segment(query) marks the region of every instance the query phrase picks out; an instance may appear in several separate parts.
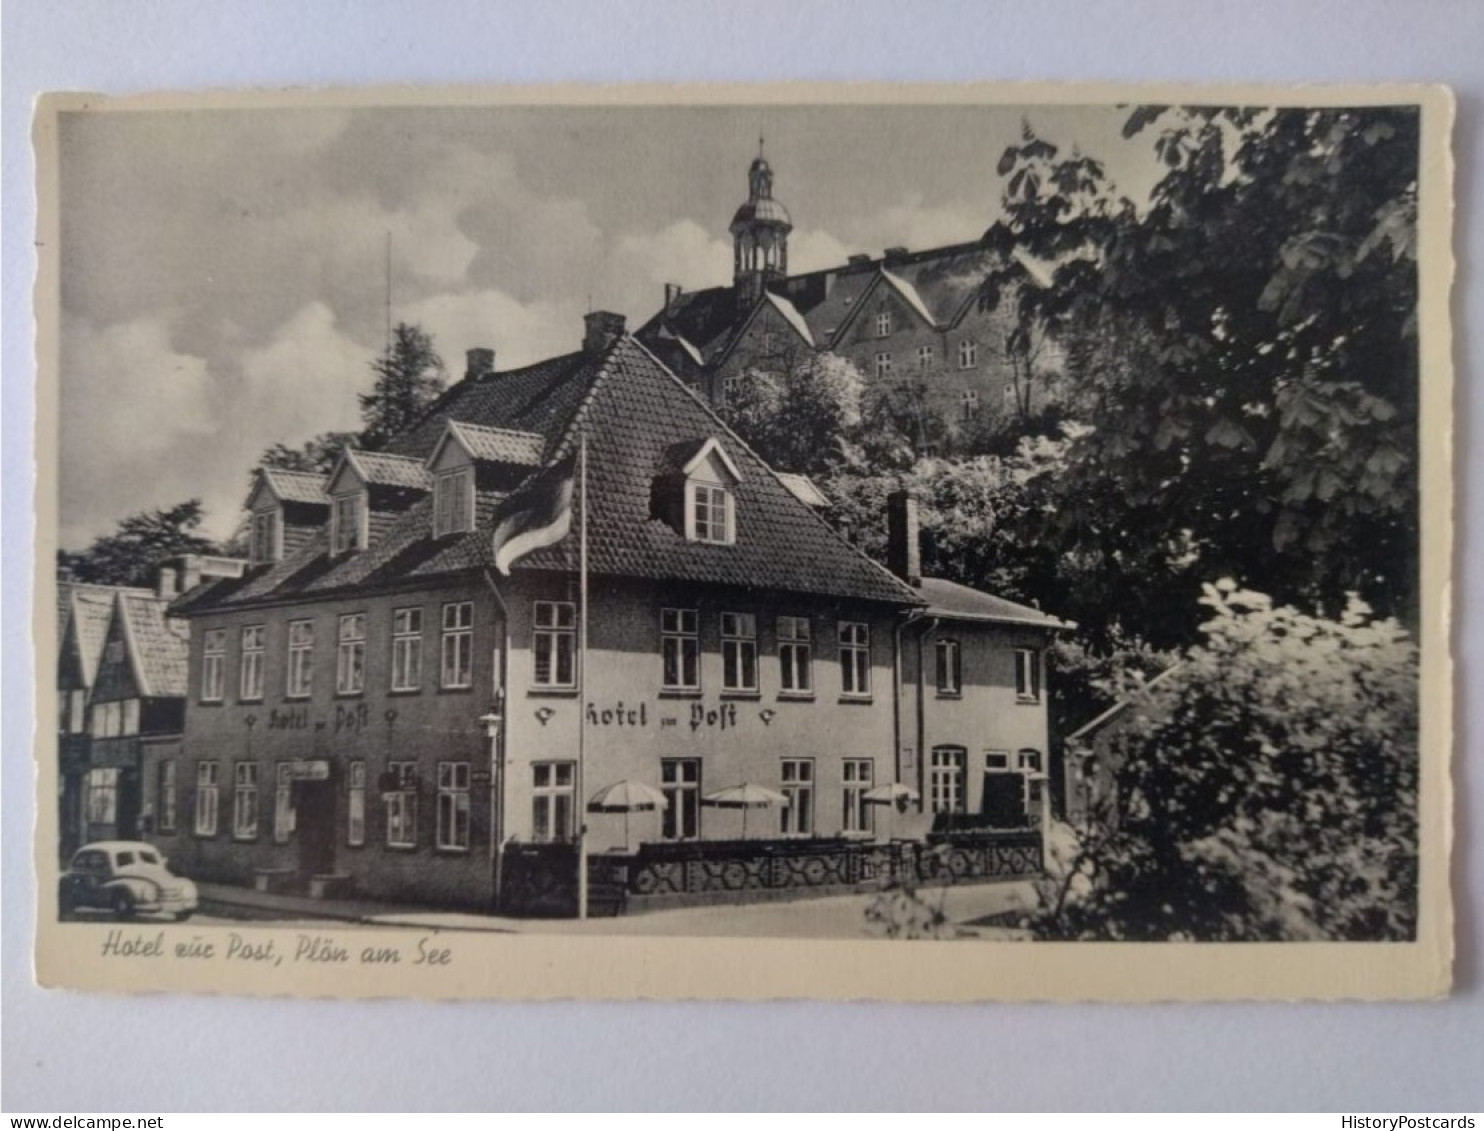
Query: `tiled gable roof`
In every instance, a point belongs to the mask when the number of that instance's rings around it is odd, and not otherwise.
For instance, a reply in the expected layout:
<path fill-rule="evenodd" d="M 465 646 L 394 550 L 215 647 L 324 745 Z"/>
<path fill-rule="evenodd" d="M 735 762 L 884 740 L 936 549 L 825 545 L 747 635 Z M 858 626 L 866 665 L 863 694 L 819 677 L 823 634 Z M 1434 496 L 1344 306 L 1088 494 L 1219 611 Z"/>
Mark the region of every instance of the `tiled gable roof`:
<path fill-rule="evenodd" d="M 452 420 L 448 426 L 475 459 L 531 467 L 540 466 L 545 446 L 545 437 L 539 433 L 491 427 Z"/>
<path fill-rule="evenodd" d="M 149 697 L 182 697 L 186 695 L 188 652 L 188 630 L 184 622 L 166 616 L 169 602 L 149 594 L 128 591 L 119 596 L 119 610 L 124 618 L 125 630 L 135 668 L 135 681 L 142 695 Z"/>
<path fill-rule="evenodd" d="M 1037 609 L 994 596 L 946 579 L 925 577 L 921 581 L 920 592 L 929 603 L 928 614 L 952 618 L 1051 629 L 1067 629 L 1076 627 L 1071 623 L 1049 615 Z"/>
<path fill-rule="evenodd" d="M 91 686 L 95 681 L 117 595 L 121 593 L 148 595 L 148 590 L 78 583 L 71 583 L 69 596 L 71 608 L 68 620 L 76 641 L 77 653 L 85 684 Z"/>
<path fill-rule="evenodd" d="M 274 493 L 281 501 L 288 502 L 327 505 L 329 501 L 325 493 L 328 480 L 326 476 L 316 473 L 295 471 L 275 468 L 263 468 L 262 473 Z"/>
<path fill-rule="evenodd" d="M 388 452 L 377 452 L 347 449 L 346 456 L 347 460 L 367 484 L 417 490 L 430 490 L 432 485 L 431 477 L 421 458 Z"/>

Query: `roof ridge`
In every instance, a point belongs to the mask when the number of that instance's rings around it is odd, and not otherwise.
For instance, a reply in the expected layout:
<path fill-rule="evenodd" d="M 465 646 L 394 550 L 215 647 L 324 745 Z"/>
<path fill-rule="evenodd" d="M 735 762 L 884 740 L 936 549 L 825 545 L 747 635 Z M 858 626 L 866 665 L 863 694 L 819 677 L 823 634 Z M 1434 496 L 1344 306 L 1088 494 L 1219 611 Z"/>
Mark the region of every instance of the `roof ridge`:
<path fill-rule="evenodd" d="M 900 588 L 915 595 L 914 591 L 894 573 L 867 555 L 857 546 L 844 537 L 811 507 L 799 500 L 780 478 L 780 474 L 768 461 L 764 459 L 720 417 L 705 399 L 677 376 L 638 339 L 631 340 L 681 389 L 722 429 L 724 433 L 738 444 L 751 456 L 760 463 L 781 489 L 801 507 L 803 511 L 841 545 L 886 575 Z"/>

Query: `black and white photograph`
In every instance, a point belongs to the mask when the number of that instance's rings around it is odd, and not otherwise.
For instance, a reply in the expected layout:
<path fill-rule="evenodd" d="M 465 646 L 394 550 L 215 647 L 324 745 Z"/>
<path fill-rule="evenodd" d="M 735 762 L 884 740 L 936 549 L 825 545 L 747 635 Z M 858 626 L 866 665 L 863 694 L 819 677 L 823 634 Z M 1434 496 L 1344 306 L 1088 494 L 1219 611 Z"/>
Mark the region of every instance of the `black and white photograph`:
<path fill-rule="evenodd" d="M 1451 101 L 1440 88 L 1105 91 L 762 87 L 722 90 L 51 99 L 37 117 L 43 245 L 38 514 L 38 732 L 38 972 L 44 984 L 339 994 L 438 996 L 541 996 L 513 964 L 582 953 L 558 992 L 598 996 L 763 995 L 787 940 L 842 983 L 779 981 L 791 995 L 894 997 L 1431 996 L 1449 989 L 1448 827 L 1451 359 L 1447 312 Z M 1105 943 L 1134 963 L 1112 987 Z M 1207 973 L 1161 982 L 1177 959 Z"/>

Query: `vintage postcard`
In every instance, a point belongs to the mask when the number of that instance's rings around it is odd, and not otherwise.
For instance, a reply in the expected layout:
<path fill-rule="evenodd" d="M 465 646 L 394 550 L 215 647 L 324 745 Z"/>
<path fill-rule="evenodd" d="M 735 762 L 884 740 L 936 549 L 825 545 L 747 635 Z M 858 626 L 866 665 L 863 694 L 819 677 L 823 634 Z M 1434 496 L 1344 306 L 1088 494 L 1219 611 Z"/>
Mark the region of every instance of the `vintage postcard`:
<path fill-rule="evenodd" d="M 50 96 L 39 105 L 37 725 L 37 975 L 45 986 L 319 996 L 1101 1000 L 1433 997 L 1450 990 L 1451 96 L 1442 88 L 1165 88 L 985 85 L 608 88 Z"/>

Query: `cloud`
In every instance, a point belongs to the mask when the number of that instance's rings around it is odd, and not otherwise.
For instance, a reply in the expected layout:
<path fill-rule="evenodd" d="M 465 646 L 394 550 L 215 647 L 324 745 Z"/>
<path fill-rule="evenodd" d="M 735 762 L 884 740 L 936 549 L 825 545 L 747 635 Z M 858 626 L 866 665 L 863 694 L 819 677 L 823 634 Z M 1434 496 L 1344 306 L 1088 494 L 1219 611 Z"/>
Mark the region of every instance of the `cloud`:
<path fill-rule="evenodd" d="M 433 295 L 398 310 L 401 319 L 421 326 L 430 333 L 447 367 L 450 381 L 460 379 L 464 370 L 464 350 L 475 347 L 495 348 L 498 369 L 518 368 L 552 356 L 573 352 L 581 345 L 583 306 L 580 299 L 546 302 L 521 303 L 510 295 L 496 289 Z"/>
<path fill-rule="evenodd" d="M 167 316 L 100 327 L 76 317 L 64 320 L 61 355 L 60 436 L 63 545 L 75 544 L 111 528 L 120 518 L 151 505 L 169 505 L 195 494 L 188 487 L 190 469 L 176 466 L 173 456 L 182 446 L 216 433 L 218 423 L 212 404 L 214 385 L 206 359 L 176 350 L 171 343 Z"/>

